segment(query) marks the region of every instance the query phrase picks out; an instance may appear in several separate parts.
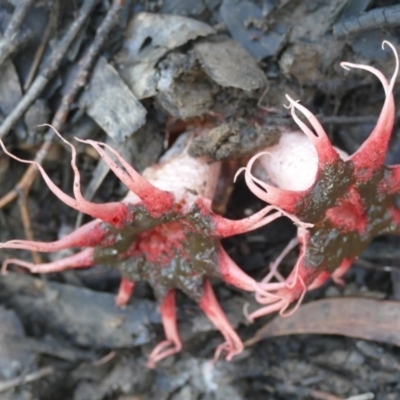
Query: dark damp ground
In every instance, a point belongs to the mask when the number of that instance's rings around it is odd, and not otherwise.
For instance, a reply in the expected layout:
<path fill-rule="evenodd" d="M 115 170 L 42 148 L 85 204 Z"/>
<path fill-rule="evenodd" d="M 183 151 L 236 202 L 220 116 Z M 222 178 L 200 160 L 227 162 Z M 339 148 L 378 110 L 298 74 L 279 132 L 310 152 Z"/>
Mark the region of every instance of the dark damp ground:
<path fill-rule="evenodd" d="M 285 0 L 229 0 L 101 1 L 91 0 L 59 1 L 0 0 L 0 134 L 9 150 L 22 158 L 33 159 L 45 142 L 49 146 L 43 166 L 57 185 L 71 194 L 70 152 L 52 134 L 36 125 L 50 122 L 68 138 L 76 137 L 107 141 L 139 170 L 155 162 L 167 146 L 183 129 L 180 120 L 194 120 L 198 117 L 216 118 L 215 130 L 192 146 L 192 154 L 225 160 L 223 189 L 214 206 L 233 220 L 246 216 L 263 206 L 249 192 L 241 179 L 232 187 L 231 174 L 249 154 L 278 140 L 280 128 L 294 126 L 283 106 L 285 92 L 309 107 L 324 125 L 334 144 L 352 154 L 372 130 L 385 97 L 381 85 L 373 75 L 360 71 L 345 72 L 338 64 L 343 60 L 376 66 L 389 78 L 394 71 L 394 57 L 390 50 L 380 50 L 383 39 L 400 49 L 399 8 L 396 1 L 351 0 L 313 1 Z M 379 306 L 359 318 L 377 341 L 365 341 L 363 332 L 346 336 L 306 334 L 269 338 L 253 344 L 231 362 L 209 363 L 222 339 L 193 302 L 181 293 L 177 296 L 179 328 L 184 345 L 183 352 L 160 363 L 154 371 L 145 367 L 146 357 L 157 342 L 164 337 L 153 293 L 146 283 L 139 283 L 130 304 L 122 311 L 113 305 L 119 281 L 118 270 L 102 265 L 89 269 L 34 277 L 16 268 L 0 279 L 0 400 L 30 400 L 245 399 L 400 399 L 400 355 L 398 347 L 400 311 L 393 301 L 394 316 L 383 328 L 374 318 L 379 315 Z M 0 197 L 15 193 L 14 200 L 0 199 L 0 241 L 32 236 L 37 240 L 50 241 L 70 233 L 83 218 L 56 199 L 40 177 L 16 187 L 29 166 L 16 162 L 0 151 Z M 399 241 L 395 236 L 377 238 L 345 276 L 346 285 L 342 287 L 331 282 L 306 296 L 305 302 L 342 297 L 400 300 Z M 291 222 L 283 218 L 259 230 L 223 241 L 226 251 L 249 274 L 260 280 L 266 273 L 268 265 L 297 233 Z M 121 183 L 106 169 L 92 149 L 76 142 L 85 198 L 98 202 L 122 199 L 126 192 Z M 263 318 L 249 326 L 242 313 L 245 302 L 255 309 L 253 297 L 215 280 L 213 285 L 223 309 L 243 340 L 248 340 L 272 318 Z M 400 162 L 400 137 L 396 125 L 387 159 L 391 164 Z M 1 250 L 0 259 L 16 257 L 39 262 L 38 254 Z M 287 273 L 298 257 L 295 250 L 283 261 L 282 270 Z M 45 261 L 72 254 L 68 251 L 54 255 L 39 255 Z M 346 320 L 340 323 L 351 327 L 356 321 Z M 394 97 L 399 100 L 397 85 Z"/>

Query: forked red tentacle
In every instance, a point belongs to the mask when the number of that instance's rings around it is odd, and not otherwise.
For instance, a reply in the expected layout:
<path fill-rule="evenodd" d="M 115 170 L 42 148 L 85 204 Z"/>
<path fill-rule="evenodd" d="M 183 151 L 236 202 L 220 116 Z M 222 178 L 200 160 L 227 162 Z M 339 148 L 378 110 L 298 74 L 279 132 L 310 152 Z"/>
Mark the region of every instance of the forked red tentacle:
<path fill-rule="evenodd" d="M 127 186 L 129 190 L 133 192 L 141 199 L 147 210 L 151 213 L 161 214 L 172 208 L 173 203 L 173 195 L 170 193 L 159 189 L 153 185 L 140 175 L 118 152 L 108 145 L 104 143 L 91 140 L 76 139 L 80 142 L 90 144 L 99 154 L 119 179 Z M 101 147 L 104 147 L 117 158 L 125 170 L 122 170 L 107 154 Z"/>
<path fill-rule="evenodd" d="M 135 282 L 132 281 L 124 277 L 122 277 L 117 295 L 115 299 L 115 302 L 116 306 L 123 307 L 127 305 L 131 297 L 135 287 Z"/>
<path fill-rule="evenodd" d="M 250 314 L 246 315 L 249 322 L 253 323 L 255 319 L 264 316 L 283 310 L 286 310 L 290 303 L 286 300 L 283 298 L 279 297 L 279 299 L 277 296 L 276 301 L 275 301 L 270 304 L 255 311 Z"/>
<path fill-rule="evenodd" d="M 395 48 L 391 43 L 385 41 L 381 44 L 383 49 L 386 43 L 391 49 L 395 56 L 396 64 L 395 71 L 389 83 L 385 76 L 378 70 L 373 67 L 365 65 L 342 62 L 341 65 L 343 68 L 348 70 L 352 68 L 365 70 L 375 75 L 381 82 L 385 91 L 386 98 L 376 125 L 374 129 L 368 138 L 357 151 L 350 157 L 359 172 L 359 178 L 365 181 L 369 179 L 373 172 L 377 169 L 381 167 L 384 162 L 395 119 L 395 107 L 393 93 L 393 89 L 399 70 L 399 60 L 397 52 Z"/>
<path fill-rule="evenodd" d="M 99 220 L 94 220 L 77 229 L 77 230 L 69 234 L 63 238 L 52 242 L 44 242 L 24 240 L 11 240 L 4 243 L 0 243 L 0 248 L 17 249 L 42 252 L 52 252 L 77 247 L 94 247 L 99 244 L 100 244 L 106 234 L 106 231 L 103 226 L 103 222 Z"/>
<path fill-rule="evenodd" d="M 215 214 L 213 216 L 213 221 L 215 225 L 214 234 L 217 237 L 224 238 L 251 231 L 264 226 L 270 223 L 281 216 L 285 216 L 292 220 L 295 224 L 304 228 L 308 228 L 313 226 L 313 224 L 303 222 L 293 215 L 275 206 L 267 206 L 249 217 L 239 220 L 230 220 Z M 272 211 L 276 212 L 269 214 Z"/>
<path fill-rule="evenodd" d="M 182 345 L 177 326 L 175 299 L 175 290 L 171 290 L 163 300 L 160 306 L 160 311 L 165 335 L 167 339 L 158 344 L 149 355 L 147 365 L 150 368 L 154 368 L 157 363 L 161 360 L 180 351 L 182 349 Z"/>
<path fill-rule="evenodd" d="M 298 236 L 300 251 L 296 264 L 286 281 L 287 285 L 287 288 L 291 289 L 295 288 L 298 284 L 298 279 L 300 274 L 301 268 L 305 268 L 309 274 L 309 272 L 304 264 L 304 260 L 309 239 L 310 235 L 309 231 L 298 229 Z M 303 277 L 306 278 L 306 274 L 303 274 Z"/>
<path fill-rule="evenodd" d="M 71 150 L 71 164 L 74 174 L 74 180 L 73 189 L 74 195 L 79 205 L 82 209 L 82 212 L 106 222 L 118 226 L 133 219 L 131 215 L 129 215 L 129 210 L 126 205 L 120 202 L 113 202 L 102 204 L 98 204 L 87 201 L 82 195 L 80 187 L 80 173 L 76 165 L 76 158 L 77 156 L 75 147 L 69 142 L 54 128 L 51 125 L 45 124 L 42 126 L 47 126 L 53 129 L 56 134 Z"/>
<path fill-rule="evenodd" d="M 302 277 L 298 276 L 297 280 L 298 284 L 296 285 L 300 286 L 301 290 L 300 295 L 295 297 L 290 300 L 288 300 L 288 306 L 281 309 L 280 312 L 280 316 L 283 317 L 288 317 L 294 314 L 298 309 L 303 301 L 305 295 L 307 291 L 307 287 Z M 288 311 L 286 311 L 290 303 L 296 299 L 297 298 L 298 299 L 294 307 L 293 307 Z"/>
<path fill-rule="evenodd" d="M 27 269 L 33 273 L 50 273 L 63 271 L 70 268 L 84 268 L 92 266 L 94 263 L 94 249 L 89 248 L 77 253 L 59 260 L 47 263 L 37 264 L 32 263 L 17 259 L 8 259 L 3 263 L 2 268 L 2 274 L 6 274 L 8 266 L 11 264 L 20 266 Z"/>
<path fill-rule="evenodd" d="M 306 285 L 302 277 L 298 275 L 296 282 L 296 288 L 289 288 L 289 286 L 284 287 L 278 290 L 275 294 L 271 294 L 270 297 L 265 297 L 262 303 L 266 304 L 266 307 L 263 307 L 248 315 L 248 319 L 251 323 L 254 319 L 279 311 L 280 316 L 287 317 L 293 314 L 298 309 L 302 302 L 307 291 Z M 296 300 L 297 299 L 296 305 L 288 311 L 286 311 L 292 302 Z"/>
<path fill-rule="evenodd" d="M 32 160 L 25 160 L 18 157 L 9 152 L 2 141 L 0 139 L 0 145 L 5 153 L 17 161 L 28 164 L 32 164 L 36 166 L 41 174 L 47 185 L 54 195 L 67 205 L 76 210 L 91 216 L 94 218 L 98 218 L 113 225 L 117 226 L 129 219 L 129 209 L 125 204 L 118 202 L 112 202 L 104 204 L 98 204 L 90 202 L 84 199 L 80 191 L 79 176 L 79 172 L 76 167 L 75 162 L 75 150 L 72 145 L 65 141 L 57 131 L 55 131 L 62 139 L 74 149 L 71 162 L 72 167 L 74 171 L 74 193 L 76 198 L 70 197 L 55 185 L 40 164 Z"/>
<path fill-rule="evenodd" d="M 304 271 L 308 271 L 304 264 L 304 260 L 309 232 L 304 230 L 299 232 L 300 254 L 293 270 L 285 281 L 275 282 L 271 282 L 277 273 L 278 262 L 274 263 L 270 272 L 261 283 L 262 287 L 267 293 L 257 292 L 255 296 L 257 301 L 261 304 L 265 304 L 266 306 L 248 315 L 248 319 L 252 321 L 256 318 L 278 311 L 282 317 L 292 315 L 298 309 L 307 291 L 307 286 L 303 279 Z M 297 241 L 292 240 L 282 253 L 277 260 L 281 261 L 286 254 L 297 244 Z M 298 298 L 296 305 L 287 312 L 286 311 L 291 303 Z"/>
<path fill-rule="evenodd" d="M 222 352 L 226 352 L 226 359 L 229 361 L 236 355 L 242 352 L 244 348 L 244 346 L 240 338 L 232 327 L 225 314 L 221 308 L 216 298 L 209 280 L 205 280 L 204 285 L 204 290 L 203 295 L 199 303 L 200 307 L 207 316 L 224 337 L 226 342 L 218 346 L 216 350 L 214 360 L 217 360 L 220 356 Z"/>
<path fill-rule="evenodd" d="M 284 215 L 277 207 L 273 206 L 268 206 L 257 212 L 250 216 L 250 217 L 239 220 L 230 220 L 216 214 L 213 215 L 213 221 L 215 225 L 214 235 L 218 237 L 223 238 L 232 236 L 251 231 L 260 227 L 266 225 L 276 219 Z M 268 214 L 272 211 L 276 211 L 273 214 Z"/>
<path fill-rule="evenodd" d="M 258 293 L 262 296 L 268 296 L 269 294 L 266 290 L 265 292 L 263 285 L 257 282 L 243 271 L 231 258 L 225 251 L 221 245 L 219 248 L 218 260 L 219 272 L 223 281 L 233 286 L 246 291 Z"/>
<path fill-rule="evenodd" d="M 306 248 L 309 238 L 309 230 L 298 228 L 298 237 L 291 240 L 278 257 L 275 261 L 271 264 L 270 271 L 262 281 L 261 284 L 263 284 L 268 291 L 282 289 L 280 288 L 286 287 L 290 289 L 294 287 L 297 283 L 297 279 L 299 272 L 301 266 L 306 252 Z M 291 273 L 288 277 L 284 282 L 278 278 L 279 283 L 272 283 L 271 280 L 278 275 L 279 278 L 280 275 L 277 269 L 283 259 L 291 250 L 295 248 L 300 243 L 300 253 L 298 257 L 297 261 Z M 263 304 L 263 300 L 261 296 L 258 299 L 256 295 L 256 299 Z"/>
<path fill-rule="evenodd" d="M 338 160 L 339 156 L 337 152 L 333 147 L 324 129 L 315 116 L 305 107 L 294 100 L 288 95 L 285 96 L 289 100 L 290 104 L 286 107 L 291 109 L 291 115 L 295 122 L 314 145 L 317 151 L 319 169 L 323 168 L 326 164 L 333 163 Z M 315 133 L 297 116 L 295 110 L 298 109 L 307 119 L 314 129 Z"/>

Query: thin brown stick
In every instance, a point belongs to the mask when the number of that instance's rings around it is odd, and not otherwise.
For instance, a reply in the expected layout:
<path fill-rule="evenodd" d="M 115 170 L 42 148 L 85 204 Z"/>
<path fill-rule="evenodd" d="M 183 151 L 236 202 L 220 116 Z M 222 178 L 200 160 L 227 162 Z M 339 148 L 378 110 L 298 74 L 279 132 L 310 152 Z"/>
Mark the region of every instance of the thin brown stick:
<path fill-rule="evenodd" d="M 9 131 L 28 108 L 33 101 L 35 101 L 47 84 L 57 70 L 60 63 L 70 45 L 83 26 L 96 4 L 100 0 L 86 0 L 82 6 L 79 16 L 76 20 L 70 27 L 67 32 L 56 47 L 42 71 L 35 80 L 19 103 L 3 122 L 0 128 L 0 138 L 6 135 Z M 26 196 L 30 186 L 36 176 L 37 172 L 35 165 L 30 165 L 21 179 L 17 184 L 16 187 L 0 199 L 0 209 L 4 207 L 16 198 L 23 191 Z M 44 143 L 36 156 L 35 161 L 41 163 L 45 157 L 50 147 L 52 136 L 46 135 Z"/>
<path fill-rule="evenodd" d="M 31 222 L 27 205 L 27 196 L 25 191 L 21 191 L 19 198 L 19 207 L 22 221 L 24 229 L 25 237 L 26 239 L 31 241 L 34 240 L 34 237 L 31 225 Z M 42 261 L 40 254 L 36 251 L 31 251 L 31 255 L 33 260 L 35 264 L 40 264 Z"/>
<path fill-rule="evenodd" d="M 0 139 L 4 137 L 13 127 L 22 115 L 26 112 L 29 107 L 38 97 L 42 92 L 50 80 L 55 74 L 57 72 L 63 58 L 71 44 L 84 25 L 99 0 L 85 0 L 82 6 L 78 17 L 71 25 L 64 36 L 59 42 L 47 61 L 45 66 L 30 87 L 23 97 L 13 110 L 4 120 L 0 127 Z"/>
<path fill-rule="evenodd" d="M 97 360 L 92 362 L 92 365 L 96 367 L 98 367 L 102 366 L 106 364 L 116 357 L 117 354 L 116 351 L 111 351 L 103 357 Z"/>
<path fill-rule="evenodd" d="M 51 35 L 54 31 L 57 25 L 57 20 L 59 12 L 59 0 L 51 2 L 51 7 L 47 24 L 40 43 L 38 47 L 27 77 L 23 87 L 25 92 L 30 86 L 36 74 L 38 68 L 41 61 Z"/>
<path fill-rule="evenodd" d="M 33 35 L 33 33 L 28 31 L 24 32 L 20 32 L 20 28 L 24 19 L 29 11 L 35 0 L 24 0 L 26 1 L 19 2 L 7 27 L 3 37 L 0 41 L 0 65 L 14 52 L 23 44 L 27 42 Z"/>
<path fill-rule="evenodd" d="M 54 369 L 51 367 L 46 367 L 38 370 L 34 372 L 12 379 L 5 381 L 0 382 L 0 393 L 11 389 L 18 386 L 38 380 L 44 377 L 54 373 Z"/>
<path fill-rule="evenodd" d="M 79 92 L 87 82 L 89 74 L 98 56 L 103 45 L 109 34 L 118 21 L 118 14 L 124 4 L 124 0 L 114 0 L 112 7 L 109 10 L 98 30 L 94 40 L 83 57 L 78 63 L 79 69 L 71 87 L 63 97 L 60 105 L 52 120 L 51 124 L 55 130 L 60 131 L 64 125 L 69 113 L 71 105 Z M 13 190 L 0 199 L 0 208 L 3 207 L 22 193 L 25 198 L 27 197 L 30 187 L 36 176 L 38 171 L 36 166 L 31 164 L 26 171 L 24 175 Z M 45 140 L 35 158 L 35 162 L 41 164 L 46 156 L 51 146 L 54 135 L 54 129 L 49 129 L 45 136 Z M 20 209 L 25 230 L 25 234 L 29 240 L 33 240 L 33 235 L 30 228 L 30 220 L 27 208 L 20 201 Z M 38 258 L 38 254 L 32 254 L 35 263 Z"/>
<path fill-rule="evenodd" d="M 0 199 L 0 209 L 4 208 L 8 204 L 20 195 L 25 189 L 25 188 L 29 188 L 34 179 L 36 175 L 36 168 L 33 166 L 29 166 L 25 173 L 15 187 Z"/>
<path fill-rule="evenodd" d="M 87 51 L 83 58 L 79 63 L 80 67 L 75 78 L 72 87 L 63 98 L 60 106 L 55 115 L 51 124 L 57 130 L 61 130 L 61 128 L 65 122 L 69 113 L 70 107 L 75 98 L 82 88 L 86 85 L 89 75 L 103 45 L 110 32 L 116 24 L 118 19 L 118 14 L 124 4 L 124 0 L 114 0 L 112 5 L 98 30 L 94 41 Z"/>
<path fill-rule="evenodd" d="M 287 394 L 300 396 L 317 400 L 344 400 L 343 398 L 323 391 L 318 390 L 314 390 L 306 387 L 300 386 L 296 386 L 289 384 L 280 384 L 275 387 L 276 391 L 282 394 Z"/>

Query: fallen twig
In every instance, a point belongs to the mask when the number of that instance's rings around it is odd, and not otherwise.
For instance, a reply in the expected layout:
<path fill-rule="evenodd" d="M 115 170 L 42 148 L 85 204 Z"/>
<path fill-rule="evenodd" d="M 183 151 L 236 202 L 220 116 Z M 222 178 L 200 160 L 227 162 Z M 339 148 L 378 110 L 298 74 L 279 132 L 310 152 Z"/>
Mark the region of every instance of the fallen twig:
<path fill-rule="evenodd" d="M 4 137 L 27 110 L 32 103 L 36 100 L 51 79 L 57 71 L 65 54 L 88 18 L 99 0 L 86 0 L 83 4 L 79 15 L 77 18 L 71 25 L 64 36 L 59 42 L 47 61 L 45 66 L 17 105 L 13 110 L 4 120 L 0 127 L 0 139 Z"/>
<path fill-rule="evenodd" d="M 47 25 L 43 34 L 40 44 L 37 49 L 35 56 L 29 71 L 28 75 L 24 84 L 24 91 L 28 90 L 36 74 L 38 68 L 51 35 L 54 31 L 57 25 L 57 18 L 58 20 L 60 2 L 57 0 L 50 3 L 50 12 L 48 20 Z"/>
<path fill-rule="evenodd" d="M 298 386 L 294 386 L 285 384 L 281 384 L 276 386 L 276 391 L 282 394 L 287 394 L 300 396 L 317 400 L 344 400 L 343 398 L 329 393 L 318 390 L 314 390 L 309 388 Z"/>
<path fill-rule="evenodd" d="M 87 83 L 88 77 L 94 64 L 105 41 L 118 20 L 118 14 L 124 3 L 124 0 L 114 0 L 112 5 L 98 30 L 95 38 L 83 57 L 78 63 L 79 67 L 71 87 L 63 97 L 60 105 L 51 122 L 53 128 L 60 131 L 64 125 L 69 113 L 71 105 L 82 88 Z M 38 171 L 36 165 L 31 164 L 26 171 L 24 175 L 17 184 L 14 189 L 7 193 L 4 197 L 0 199 L 0 209 L 19 196 L 26 200 L 31 185 L 35 178 Z M 41 164 L 46 156 L 51 146 L 54 135 L 54 129 L 49 129 L 46 134 L 42 145 L 35 158 L 35 162 Z M 33 236 L 30 227 L 30 221 L 28 211 L 24 201 L 20 201 L 20 205 L 21 215 L 24 215 L 23 222 L 26 238 L 33 241 Z M 39 254 L 32 252 L 32 256 L 35 263 L 40 263 L 40 258 Z M 48 73 L 42 73 L 35 81 L 28 92 L 35 86 L 35 82 L 42 77 L 48 76 Z M 52 71 L 49 65 L 46 70 Z M 88 0 L 88 2 L 93 2 L 93 0 Z M 0 137 L 1 135 L 1 126 L 0 128 Z"/>
<path fill-rule="evenodd" d="M 22 23 L 34 2 L 34 0 L 26 0 L 24 1 L 18 2 L 13 15 L 7 27 L 3 37 L 0 41 L 0 65 L 14 52 L 23 44 L 27 42 L 33 35 L 33 32 L 27 31 L 22 33 L 20 30 Z"/>
<path fill-rule="evenodd" d="M 38 380 L 53 373 L 54 369 L 51 367 L 46 367 L 38 370 L 34 372 L 6 381 L 0 382 L 0 393 L 8 390 L 15 387 Z"/>

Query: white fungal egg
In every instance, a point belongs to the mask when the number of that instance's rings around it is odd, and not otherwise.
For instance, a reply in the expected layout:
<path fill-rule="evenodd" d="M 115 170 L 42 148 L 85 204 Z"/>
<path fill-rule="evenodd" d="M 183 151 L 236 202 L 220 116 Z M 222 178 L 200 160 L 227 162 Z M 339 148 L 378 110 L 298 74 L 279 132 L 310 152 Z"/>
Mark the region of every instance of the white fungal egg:
<path fill-rule="evenodd" d="M 317 152 L 312 142 L 302 132 L 290 132 L 282 134 L 279 143 L 264 150 L 269 153 L 260 157 L 258 161 L 265 171 L 270 181 L 278 187 L 284 189 L 295 191 L 307 190 L 314 182 L 318 166 L 318 157 Z"/>

